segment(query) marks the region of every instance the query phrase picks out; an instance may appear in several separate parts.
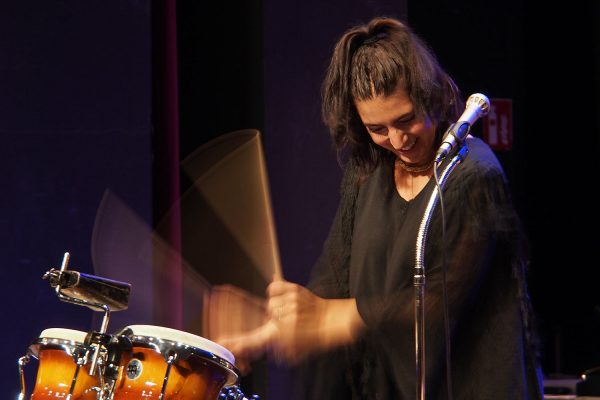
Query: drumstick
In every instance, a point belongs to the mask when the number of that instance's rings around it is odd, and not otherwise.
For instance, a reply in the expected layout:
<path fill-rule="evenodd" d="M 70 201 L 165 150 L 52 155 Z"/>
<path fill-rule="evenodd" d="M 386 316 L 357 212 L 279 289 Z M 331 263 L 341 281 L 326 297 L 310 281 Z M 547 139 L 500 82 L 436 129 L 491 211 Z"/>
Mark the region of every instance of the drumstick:
<path fill-rule="evenodd" d="M 267 225 L 268 227 L 271 245 L 271 258 L 273 261 L 273 269 L 272 274 L 275 280 L 279 280 L 283 279 L 279 249 L 275 226 L 268 181 L 268 177 L 264 160 L 264 156 L 262 146 L 259 146 L 260 157 L 261 161 L 259 164 L 261 178 L 263 182 L 262 186 L 263 190 L 263 203 L 265 208 L 265 212 L 267 216 Z"/>

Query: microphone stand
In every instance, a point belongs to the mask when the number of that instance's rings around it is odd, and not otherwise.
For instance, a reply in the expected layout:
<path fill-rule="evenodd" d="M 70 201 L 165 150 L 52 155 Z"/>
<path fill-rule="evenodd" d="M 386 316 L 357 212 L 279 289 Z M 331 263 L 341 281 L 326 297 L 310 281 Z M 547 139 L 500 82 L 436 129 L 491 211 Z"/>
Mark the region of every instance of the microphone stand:
<path fill-rule="evenodd" d="M 429 226 L 434 209 L 437 204 L 439 198 L 439 194 L 438 190 L 442 189 L 449 175 L 454 169 L 468 155 L 468 148 L 464 143 L 443 171 L 439 181 L 439 186 L 432 193 L 423 216 L 421 222 L 417 235 L 416 248 L 416 257 L 414 273 L 415 305 L 415 342 L 416 364 L 416 374 L 417 378 L 416 395 L 416 400 L 425 400 L 425 303 L 425 268 L 424 264 L 425 244 Z"/>

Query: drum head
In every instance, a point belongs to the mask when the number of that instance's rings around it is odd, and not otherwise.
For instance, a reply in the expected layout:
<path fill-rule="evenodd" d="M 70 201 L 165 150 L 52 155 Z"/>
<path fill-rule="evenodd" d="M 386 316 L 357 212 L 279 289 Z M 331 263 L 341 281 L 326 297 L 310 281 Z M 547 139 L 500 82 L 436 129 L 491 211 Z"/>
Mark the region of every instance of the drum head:
<path fill-rule="evenodd" d="M 174 347 L 179 347 L 192 348 L 195 354 L 200 355 L 226 369 L 228 376 L 226 386 L 232 385 L 236 383 L 238 378 L 238 373 L 235 369 L 235 358 L 231 352 L 222 346 L 206 338 L 182 331 L 166 327 L 149 325 L 129 325 L 124 330 L 132 330 L 132 343 L 142 343 L 152 347 L 161 349 L 161 352 L 167 353 L 174 350 Z M 174 346 L 164 346 L 165 341 L 170 343 Z"/>
<path fill-rule="evenodd" d="M 50 328 L 42 331 L 39 337 L 41 338 L 56 339 L 68 340 L 76 342 L 83 343 L 87 335 L 87 332 L 80 331 L 71 329 L 59 328 Z"/>
<path fill-rule="evenodd" d="M 70 355 L 74 348 L 82 346 L 88 333 L 86 332 L 63 328 L 49 328 L 42 331 L 38 339 L 33 342 L 29 348 L 30 352 L 34 357 L 38 358 L 40 348 L 48 346 L 57 346 L 61 348 Z"/>

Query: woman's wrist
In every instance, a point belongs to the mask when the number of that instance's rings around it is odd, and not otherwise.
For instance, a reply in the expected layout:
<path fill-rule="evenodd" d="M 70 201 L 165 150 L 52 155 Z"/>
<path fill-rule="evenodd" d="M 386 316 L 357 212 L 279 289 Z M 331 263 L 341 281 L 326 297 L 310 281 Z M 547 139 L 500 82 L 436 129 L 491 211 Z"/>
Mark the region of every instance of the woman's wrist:
<path fill-rule="evenodd" d="M 358 311 L 356 300 L 352 299 L 335 299 L 325 300 L 329 303 L 326 310 L 324 323 L 326 328 L 325 337 L 325 346 L 329 348 L 347 345 L 354 343 L 361 335 L 366 328 L 366 326 Z"/>

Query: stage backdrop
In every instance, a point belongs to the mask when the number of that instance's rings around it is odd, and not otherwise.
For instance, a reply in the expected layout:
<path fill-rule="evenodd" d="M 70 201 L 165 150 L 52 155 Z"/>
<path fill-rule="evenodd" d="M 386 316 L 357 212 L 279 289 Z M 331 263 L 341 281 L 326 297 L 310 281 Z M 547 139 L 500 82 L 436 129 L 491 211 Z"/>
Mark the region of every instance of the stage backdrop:
<path fill-rule="evenodd" d="M 143 220 L 150 223 L 152 199 L 151 174 L 151 116 L 150 11 L 149 2 L 135 0 L 69 1 L 6 0 L 0 7 L 0 179 L 2 190 L 0 198 L 0 254 L 3 288 L 0 292 L 3 327 L 0 355 L 1 398 L 16 398 L 19 388 L 17 359 L 25 353 L 30 343 L 46 328 L 65 328 L 86 331 L 99 328 L 98 321 L 93 319 L 94 312 L 86 308 L 61 302 L 41 275 L 53 267 L 59 267 L 65 251 L 71 252 L 71 269 L 92 274 L 92 233 L 98 208 L 107 189 L 118 196 Z M 36 363 L 32 362 L 27 369 L 35 375 Z M 29 373 L 28 386 L 31 394 L 33 379 Z M 143 295 L 134 291 L 133 296 Z"/>
<path fill-rule="evenodd" d="M 240 129 L 259 129 L 263 136 L 284 277 L 303 284 L 320 251 L 337 203 L 340 171 L 320 116 L 320 84 L 334 43 L 344 30 L 377 14 L 406 18 L 433 48 L 467 95 L 478 90 L 492 97 L 513 98 L 514 148 L 497 154 L 505 166 L 532 243 L 532 297 L 541 315 L 545 371 L 574 374 L 600 364 L 598 333 L 599 319 L 596 283 L 593 277 L 596 239 L 592 233 L 599 222 L 593 198 L 586 194 L 592 179 L 599 139 L 598 94 L 598 5 L 541 9 L 517 0 L 482 6 L 469 1 L 441 2 L 431 0 L 397 1 L 329 1 L 281 2 L 270 0 L 217 4 L 210 13 L 203 2 L 178 0 L 177 51 L 169 78 L 179 83 L 175 113 L 180 134 L 173 138 L 180 160 L 213 137 Z M 65 251 L 71 252 L 71 268 L 93 273 L 98 257 L 114 255 L 103 251 L 94 255 L 93 233 L 98 214 L 108 196 L 123 206 L 141 228 L 151 226 L 171 204 L 168 198 L 158 207 L 153 152 L 162 150 L 156 147 L 152 89 L 158 94 L 151 50 L 157 43 L 150 0 L 77 1 L 5 0 L 0 7 L 0 176 L 3 190 L 0 199 L 0 253 L 4 285 L 1 293 L 4 345 L 0 351 L 0 372 L 4 378 L 0 397 L 15 398 L 19 388 L 16 361 L 43 329 L 58 327 L 86 331 L 98 327 L 93 311 L 59 301 L 42 276 L 50 267 L 58 267 Z M 277 400 L 290 390 L 287 371 L 264 364 L 245 389 Z M 154 317 L 141 309 L 134 316 L 144 324 Z M 141 293 L 134 288 L 131 299 L 138 299 Z M 142 293 L 152 302 L 152 289 Z M 578 46 L 555 46 L 568 41 Z M 111 266 L 126 271 L 131 265 Z M 175 104 L 164 97 L 164 107 Z"/>

